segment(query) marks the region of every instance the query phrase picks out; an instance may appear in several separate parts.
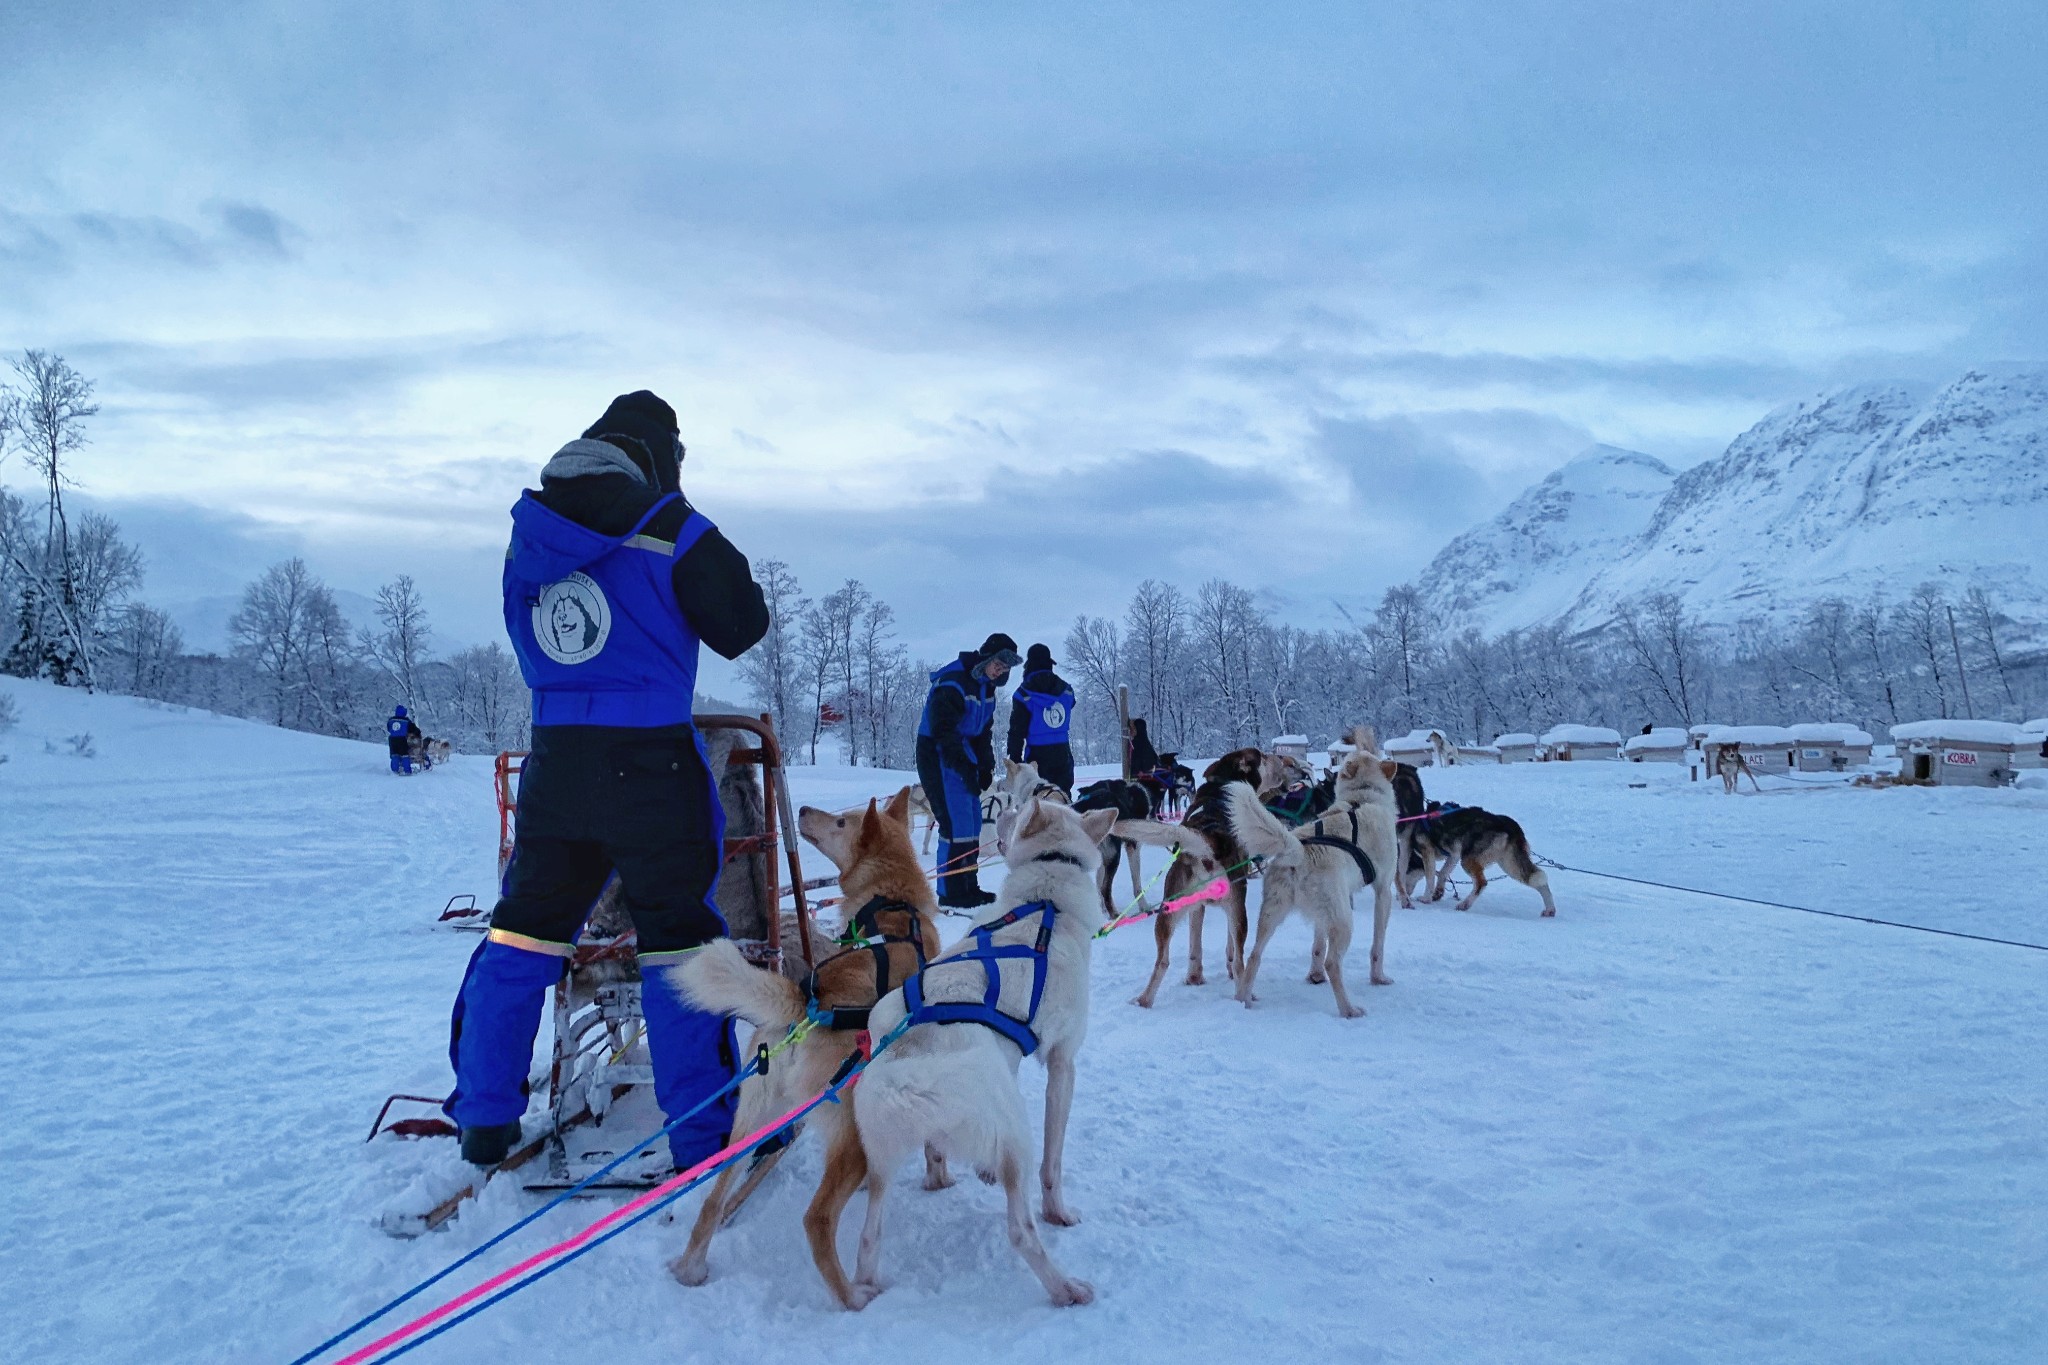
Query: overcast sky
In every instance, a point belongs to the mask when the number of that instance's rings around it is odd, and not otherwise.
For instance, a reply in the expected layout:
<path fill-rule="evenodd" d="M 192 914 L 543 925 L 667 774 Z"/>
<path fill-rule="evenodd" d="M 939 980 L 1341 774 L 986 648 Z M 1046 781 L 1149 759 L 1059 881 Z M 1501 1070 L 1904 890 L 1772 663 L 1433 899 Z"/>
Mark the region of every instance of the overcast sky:
<path fill-rule="evenodd" d="M 296 548 L 336 585 L 363 592 L 400 570 L 424 579 L 450 636 L 490 639 L 506 509 L 546 456 L 625 389 L 653 387 L 681 413 L 690 496 L 753 558 L 784 557 L 815 591 L 860 576 L 896 605 L 913 648 L 930 657 L 996 629 L 1057 642 L 1076 611 L 1115 611 L 1141 576 L 1234 578 L 1313 624 L 1415 572 L 1444 541 L 1595 440 L 1696 462 L 1776 405 L 1843 379 L 1951 376 L 1973 362 L 2048 356 L 2048 6 L 1941 3 L 920 5 L 207 4 L 10 0 L 0 10 L 0 346 L 54 348 L 99 382 L 104 407 L 79 476 L 145 540 L 157 600 L 227 593 L 263 563 Z"/>

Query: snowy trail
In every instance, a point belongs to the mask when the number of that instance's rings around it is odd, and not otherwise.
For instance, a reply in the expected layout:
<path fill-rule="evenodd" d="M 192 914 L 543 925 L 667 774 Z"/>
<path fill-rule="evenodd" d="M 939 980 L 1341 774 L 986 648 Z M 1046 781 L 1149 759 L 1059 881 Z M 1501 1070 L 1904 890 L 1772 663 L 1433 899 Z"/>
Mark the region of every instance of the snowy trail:
<path fill-rule="evenodd" d="M 830 1309 L 797 1224 L 818 1164 L 804 1143 L 714 1250 L 712 1283 L 685 1291 L 661 1272 L 687 1225 L 645 1226 L 415 1354 L 422 1362 L 522 1358 L 551 1348 L 591 1361 L 990 1360 L 2033 1361 L 2048 1355 L 2048 956 L 1555 873 L 1560 919 L 1540 922 L 1533 893 L 1498 880 L 1474 912 L 1395 911 L 1387 988 L 1364 992 L 1365 1020 L 1338 1021 L 1327 989 L 1302 982 L 1308 935 L 1293 925 L 1273 947 L 1256 1010 L 1229 1002 L 1212 918 L 1208 987 L 1167 986 L 1154 1012 L 1129 1007 L 1153 951 L 1142 926 L 1103 942 L 1067 1166 L 1082 1226 L 1049 1233 L 1057 1255 L 1101 1293 L 1090 1309 L 1052 1311 L 1002 1235 L 997 1195 L 972 1182 L 938 1195 L 899 1185 L 884 1254 L 891 1290 L 857 1317 Z M 360 1142 L 385 1092 L 444 1090 L 446 999 L 475 940 L 425 928 L 449 893 L 487 890 L 496 836 L 484 759 L 402 783 L 381 772 L 376 749 L 3 681 L 25 718 L 0 744 L 0 912 L 19 947 L 3 973 L 11 992 L 4 1360 L 281 1362 L 509 1222 L 532 1197 L 497 1189 L 445 1234 L 402 1244 L 373 1230 L 374 1213 L 438 1145 Z M 1653 766 L 1588 764 L 1428 772 L 1431 793 L 1515 814 L 1539 850 L 1568 863 L 1848 911 L 2047 942 L 2048 792 L 1799 791 L 1728 800 Z M 902 775 L 838 770 L 800 772 L 797 799 L 830 805 L 893 789 Z M 596 1215 L 592 1203 L 553 1216 L 483 1263 L 493 1269 Z M 98 758 L 43 754 L 43 741 L 88 729 Z"/>

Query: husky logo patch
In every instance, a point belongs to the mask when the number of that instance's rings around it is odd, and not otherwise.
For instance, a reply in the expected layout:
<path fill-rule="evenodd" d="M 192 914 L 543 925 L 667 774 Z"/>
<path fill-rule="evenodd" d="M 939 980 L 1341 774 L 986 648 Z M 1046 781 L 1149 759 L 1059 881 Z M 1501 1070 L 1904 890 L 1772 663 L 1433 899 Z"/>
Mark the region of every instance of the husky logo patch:
<path fill-rule="evenodd" d="M 1067 710 L 1063 702 L 1055 701 L 1044 709 L 1041 713 L 1042 722 L 1049 728 L 1057 729 L 1064 725 L 1067 718 Z"/>
<path fill-rule="evenodd" d="M 599 585 L 584 573 L 578 572 L 545 587 L 532 610 L 532 629 L 541 649 L 551 660 L 568 666 L 583 663 L 596 656 L 606 644 L 612 622 L 611 607 Z"/>

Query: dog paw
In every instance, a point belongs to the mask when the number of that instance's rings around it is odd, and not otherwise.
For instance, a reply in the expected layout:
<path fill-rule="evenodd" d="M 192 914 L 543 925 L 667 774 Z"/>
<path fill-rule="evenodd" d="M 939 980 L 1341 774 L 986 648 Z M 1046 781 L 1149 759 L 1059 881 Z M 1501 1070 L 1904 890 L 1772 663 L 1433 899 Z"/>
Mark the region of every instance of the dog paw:
<path fill-rule="evenodd" d="M 1306 981 L 1310 984 L 1318 985 L 1327 983 L 1328 978 L 1326 972 L 1320 969 L 1310 970 L 1306 977 Z"/>
<path fill-rule="evenodd" d="M 934 1192 L 953 1188 L 956 1182 L 945 1170 L 928 1170 L 922 1182 L 922 1189 Z"/>
<path fill-rule="evenodd" d="M 1153 1007 L 1153 1001 L 1142 995 L 1132 999 L 1130 1003 L 1137 1007 L 1145 1009 L 1149 1009 Z"/>
<path fill-rule="evenodd" d="M 1552 909 L 1547 909 L 1541 913 L 1540 917 L 1547 918 L 1556 917 L 1556 912 L 1554 908 Z"/>
<path fill-rule="evenodd" d="M 1044 1221 L 1049 1224 L 1064 1227 L 1078 1226 L 1082 1220 L 1079 1214 L 1061 1202 L 1047 1200 L 1044 1205 L 1042 1215 Z"/>
<path fill-rule="evenodd" d="M 676 1281 L 684 1286 L 697 1287 L 705 1284 L 709 1277 L 708 1259 L 701 1261 L 694 1261 L 686 1255 L 670 1262 L 668 1266 L 669 1272 Z"/>
<path fill-rule="evenodd" d="M 1090 1283 L 1077 1279 L 1065 1279 L 1051 1290 L 1051 1298 L 1054 1306 L 1062 1307 L 1087 1305 L 1094 1301 L 1095 1291 Z"/>
<path fill-rule="evenodd" d="M 978 1168 L 976 1172 L 978 1179 L 986 1186 L 995 1186 L 999 1184 L 1001 1179 L 999 1172 L 992 1168 Z"/>
<path fill-rule="evenodd" d="M 1364 1008 L 1354 1005 L 1339 1009 L 1340 1018 L 1353 1019 L 1362 1017 L 1367 1013 Z"/>
<path fill-rule="evenodd" d="M 856 1282 L 850 1285 L 844 1305 L 848 1311 L 859 1312 L 871 1303 L 882 1291 L 881 1285 L 862 1282 Z"/>
<path fill-rule="evenodd" d="M 1206 984 L 1206 975 L 1200 970 L 1191 970 L 1186 977 L 1184 984 L 1191 986 L 1200 986 Z"/>

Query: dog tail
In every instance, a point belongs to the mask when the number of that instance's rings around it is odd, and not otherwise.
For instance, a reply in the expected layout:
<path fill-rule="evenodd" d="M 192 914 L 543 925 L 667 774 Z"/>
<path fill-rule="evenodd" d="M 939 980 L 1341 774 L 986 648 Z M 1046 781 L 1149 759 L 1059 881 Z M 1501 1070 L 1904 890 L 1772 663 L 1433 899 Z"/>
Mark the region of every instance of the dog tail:
<path fill-rule="evenodd" d="M 1356 750 L 1377 756 L 1380 752 L 1374 727 L 1367 725 L 1353 727 L 1347 738 Z"/>
<path fill-rule="evenodd" d="M 1140 819 L 1122 819 L 1112 825 L 1111 836 L 1129 843 L 1166 848 L 1179 847 L 1198 857 L 1214 858 L 1214 849 L 1208 838 L 1192 826 Z"/>
<path fill-rule="evenodd" d="M 1291 860 L 1303 851 L 1299 838 L 1259 801 L 1257 794 L 1248 784 L 1231 782 L 1224 789 L 1225 814 L 1232 833 L 1246 853 L 1279 861 Z"/>
<path fill-rule="evenodd" d="M 1525 833 L 1518 823 L 1507 816 L 1498 817 L 1506 827 L 1506 848 L 1500 863 L 1511 876 L 1531 887 L 1547 887 L 1547 875 L 1534 860 Z"/>
<path fill-rule="evenodd" d="M 750 965 L 736 944 L 721 938 L 690 955 L 676 972 L 677 989 L 686 1004 L 715 1013 L 739 1016 L 760 1029 L 789 1027 L 804 1017 L 807 1002 L 801 986 L 778 973 Z"/>

